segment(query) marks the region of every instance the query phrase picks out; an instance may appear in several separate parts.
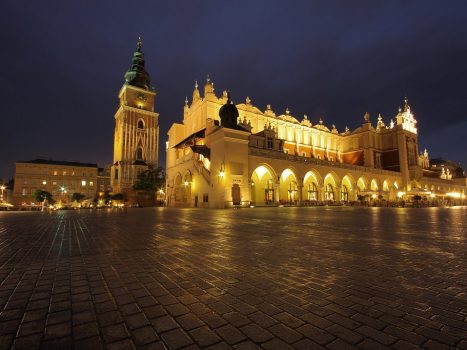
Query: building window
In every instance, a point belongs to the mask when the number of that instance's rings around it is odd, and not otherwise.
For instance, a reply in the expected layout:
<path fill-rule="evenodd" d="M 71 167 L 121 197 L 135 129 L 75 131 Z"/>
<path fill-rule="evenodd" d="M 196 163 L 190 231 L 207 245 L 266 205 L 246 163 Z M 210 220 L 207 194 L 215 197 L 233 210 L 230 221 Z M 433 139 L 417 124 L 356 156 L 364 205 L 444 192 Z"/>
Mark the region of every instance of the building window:
<path fill-rule="evenodd" d="M 266 204 L 275 202 L 274 201 L 274 194 L 273 181 L 272 179 L 268 179 L 266 186 L 265 193 L 265 202 Z"/>
<path fill-rule="evenodd" d="M 85 187 L 86 185 L 86 181 L 84 180 L 81 181 L 81 186 Z"/>
<path fill-rule="evenodd" d="M 274 143 L 273 138 L 269 137 L 267 137 L 267 148 L 269 149 L 273 149 L 274 145 Z"/>
<path fill-rule="evenodd" d="M 344 185 L 342 186 L 341 197 L 341 201 L 343 201 L 347 202 L 349 199 L 349 195 L 347 187 Z"/>
<path fill-rule="evenodd" d="M 53 184 L 54 185 L 58 184 L 54 181 Z"/>
<path fill-rule="evenodd" d="M 334 199 L 334 193 L 333 188 L 331 184 L 327 184 L 325 188 L 325 194 L 324 192 L 325 198 L 325 200 L 329 201 L 333 201 Z"/>
<path fill-rule="evenodd" d="M 27 194 L 27 188 L 23 187 L 21 192 L 22 196 L 26 196 Z"/>
<path fill-rule="evenodd" d="M 59 175 L 58 174 L 58 171 L 54 171 L 53 174 L 55 176 Z"/>
<path fill-rule="evenodd" d="M 308 185 L 308 200 L 312 200 L 314 201 L 318 200 L 318 189 L 315 183 L 312 183 Z"/>
<path fill-rule="evenodd" d="M 62 172 L 63 176 L 66 176 L 67 172 L 65 171 Z"/>
<path fill-rule="evenodd" d="M 94 184 L 93 181 L 90 181 L 89 184 L 90 187 L 93 187 Z"/>
<path fill-rule="evenodd" d="M 142 160 L 143 158 L 143 151 L 141 147 L 138 147 L 137 152 L 137 158 L 138 160 Z"/>
<path fill-rule="evenodd" d="M 137 128 L 140 129 L 144 129 L 144 124 L 143 120 L 139 120 L 137 124 Z"/>
<path fill-rule="evenodd" d="M 42 182 L 43 185 L 46 185 L 47 183 L 46 179 L 45 181 L 44 179 Z"/>
<path fill-rule="evenodd" d="M 203 194 L 203 203 L 207 203 L 208 201 L 208 194 Z"/>

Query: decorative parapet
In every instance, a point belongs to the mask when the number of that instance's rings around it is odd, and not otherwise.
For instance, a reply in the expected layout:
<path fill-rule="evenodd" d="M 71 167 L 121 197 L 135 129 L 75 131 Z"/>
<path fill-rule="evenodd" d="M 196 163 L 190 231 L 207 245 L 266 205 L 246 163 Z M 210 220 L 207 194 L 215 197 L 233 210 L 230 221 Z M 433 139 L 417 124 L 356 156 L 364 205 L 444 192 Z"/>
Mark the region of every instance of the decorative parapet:
<path fill-rule="evenodd" d="M 249 155 L 258 156 L 268 158 L 279 159 L 288 161 L 304 163 L 307 164 L 323 166 L 339 168 L 357 171 L 362 172 L 367 172 L 379 174 L 384 174 L 394 176 L 398 176 L 400 173 L 396 171 L 386 170 L 381 169 L 377 168 L 372 168 L 342 163 L 323 160 L 295 155 L 287 154 L 281 151 L 271 150 L 254 147 L 249 146 Z"/>

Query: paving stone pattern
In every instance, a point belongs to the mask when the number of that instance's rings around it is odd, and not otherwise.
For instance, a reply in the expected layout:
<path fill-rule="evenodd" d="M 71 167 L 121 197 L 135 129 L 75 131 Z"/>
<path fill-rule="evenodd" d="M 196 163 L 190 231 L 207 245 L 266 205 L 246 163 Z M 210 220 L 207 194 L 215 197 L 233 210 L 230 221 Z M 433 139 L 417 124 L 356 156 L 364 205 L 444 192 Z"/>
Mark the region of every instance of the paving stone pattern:
<path fill-rule="evenodd" d="M 261 349 L 418 349 L 467 349 L 467 208 L 392 209 L 388 208 L 322 208 L 261 208 L 234 210 L 213 210 L 154 208 L 48 213 L 0 212 L 0 349 Z"/>

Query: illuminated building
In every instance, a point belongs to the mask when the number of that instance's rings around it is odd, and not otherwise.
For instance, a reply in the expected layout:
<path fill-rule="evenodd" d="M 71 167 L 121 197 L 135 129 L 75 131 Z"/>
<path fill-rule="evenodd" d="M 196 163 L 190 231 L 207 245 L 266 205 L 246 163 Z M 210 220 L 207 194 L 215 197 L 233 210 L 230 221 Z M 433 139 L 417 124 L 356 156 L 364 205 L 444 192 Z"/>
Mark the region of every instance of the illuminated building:
<path fill-rule="evenodd" d="M 43 190 L 52 194 L 54 200 L 64 202 L 70 202 L 73 193 L 82 193 L 86 198 L 93 199 L 97 194 L 98 190 L 98 168 L 96 164 L 64 161 L 57 161 L 51 160 L 37 159 L 29 161 L 19 161 L 15 163 L 15 180 L 13 194 L 13 203 L 18 206 L 25 205 L 39 205 L 31 195 L 37 190 Z"/>
<path fill-rule="evenodd" d="M 360 201 L 364 198 L 390 202 L 414 197 L 443 199 L 456 192 L 461 199 L 465 198 L 466 188 L 465 179 L 445 178 L 429 176 L 429 159 L 428 152 L 419 153 L 416 120 L 407 99 L 392 120 L 386 124 L 380 114 L 375 125 L 371 122 L 369 113 L 365 113 L 361 126 L 352 131 L 346 127 L 344 131 L 339 131 L 334 124 L 329 128 L 321 119 L 315 125 L 305 116 L 299 121 L 288 109 L 282 114 L 276 114 L 269 104 L 263 112 L 252 104 L 251 99 L 247 97 L 244 103 L 234 105 L 225 92 L 219 97 L 215 94 L 213 84 L 208 77 L 202 98 L 196 83 L 191 102 L 185 101 L 183 122 L 173 124 L 168 132 L 167 155 L 167 205 L 172 206 L 203 207 L 221 207 L 259 205 L 335 203 Z"/>
<path fill-rule="evenodd" d="M 115 115 L 114 146 L 114 156 L 111 171 L 111 186 L 114 193 L 124 193 L 131 196 L 132 188 L 140 173 L 150 168 L 156 168 L 158 164 L 158 142 L 159 136 L 158 113 L 154 112 L 154 104 L 156 93 L 150 85 L 150 78 L 145 69 L 145 62 L 142 47 L 141 38 L 139 38 L 136 51 L 134 53 L 131 66 L 125 74 L 125 82 L 119 93 L 119 107 Z"/>

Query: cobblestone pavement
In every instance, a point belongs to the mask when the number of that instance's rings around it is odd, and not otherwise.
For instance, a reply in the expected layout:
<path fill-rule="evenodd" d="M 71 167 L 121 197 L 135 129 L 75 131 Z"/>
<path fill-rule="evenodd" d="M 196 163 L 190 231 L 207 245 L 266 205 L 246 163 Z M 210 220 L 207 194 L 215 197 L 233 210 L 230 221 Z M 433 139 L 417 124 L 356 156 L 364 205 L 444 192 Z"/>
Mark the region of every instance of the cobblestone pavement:
<path fill-rule="evenodd" d="M 66 211 L 58 213 L 0 213 L 0 349 L 101 349 L 196 349 L 200 348 L 217 349 L 349 349 L 407 349 L 424 347 L 430 349 L 467 348 L 467 208 L 392 209 L 386 208 L 323 208 L 262 208 L 235 210 L 217 210 L 150 208 L 107 211 Z"/>

